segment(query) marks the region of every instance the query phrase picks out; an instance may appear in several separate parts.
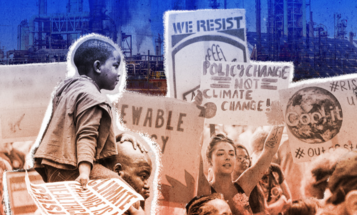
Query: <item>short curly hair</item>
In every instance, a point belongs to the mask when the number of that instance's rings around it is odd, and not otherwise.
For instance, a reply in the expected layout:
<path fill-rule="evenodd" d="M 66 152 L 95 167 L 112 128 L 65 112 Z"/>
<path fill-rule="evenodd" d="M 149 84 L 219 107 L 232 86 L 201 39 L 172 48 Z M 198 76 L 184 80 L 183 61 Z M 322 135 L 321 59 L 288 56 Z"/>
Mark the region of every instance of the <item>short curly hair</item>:
<path fill-rule="evenodd" d="M 85 74 L 97 59 L 98 60 L 102 63 L 106 63 L 105 62 L 108 58 L 112 56 L 114 50 L 116 50 L 115 47 L 110 44 L 109 43 L 99 39 L 89 39 L 84 42 L 79 46 L 75 52 L 73 60 L 76 67 L 77 67 L 79 74 Z"/>

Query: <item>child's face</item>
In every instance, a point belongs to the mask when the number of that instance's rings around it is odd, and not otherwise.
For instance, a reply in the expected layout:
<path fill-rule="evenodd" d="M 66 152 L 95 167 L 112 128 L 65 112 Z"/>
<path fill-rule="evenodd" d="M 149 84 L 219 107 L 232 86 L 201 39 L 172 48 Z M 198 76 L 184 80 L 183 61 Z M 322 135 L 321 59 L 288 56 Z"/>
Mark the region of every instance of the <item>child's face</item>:
<path fill-rule="evenodd" d="M 104 64 L 102 64 L 100 68 L 101 72 L 101 80 L 102 84 L 101 89 L 112 90 L 113 90 L 119 81 L 120 74 L 119 73 L 119 69 L 120 61 L 121 59 L 118 51 L 114 50 L 111 56 L 106 60 Z"/>

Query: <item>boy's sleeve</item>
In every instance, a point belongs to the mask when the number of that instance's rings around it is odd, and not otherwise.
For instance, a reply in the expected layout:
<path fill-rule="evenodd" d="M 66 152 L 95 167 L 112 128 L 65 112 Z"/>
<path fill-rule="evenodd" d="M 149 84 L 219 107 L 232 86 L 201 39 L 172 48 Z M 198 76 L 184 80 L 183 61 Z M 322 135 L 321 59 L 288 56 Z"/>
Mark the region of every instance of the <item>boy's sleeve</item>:
<path fill-rule="evenodd" d="M 76 132 L 77 142 L 77 165 L 84 161 L 91 163 L 93 168 L 93 163 L 95 156 L 97 145 L 97 139 L 99 134 L 98 130 L 100 125 L 100 123 L 102 116 L 102 110 L 99 106 L 94 106 L 84 111 L 77 117 L 76 124 L 76 128 L 77 134 Z"/>

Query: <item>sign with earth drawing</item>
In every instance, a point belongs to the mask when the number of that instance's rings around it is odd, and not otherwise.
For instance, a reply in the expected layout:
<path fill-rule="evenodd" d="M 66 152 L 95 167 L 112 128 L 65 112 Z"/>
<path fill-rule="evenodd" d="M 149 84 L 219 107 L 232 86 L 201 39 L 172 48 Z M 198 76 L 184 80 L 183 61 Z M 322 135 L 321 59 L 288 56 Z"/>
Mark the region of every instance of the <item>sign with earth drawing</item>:
<path fill-rule="evenodd" d="M 191 101 L 199 89 L 200 81 L 200 73 L 202 64 L 202 60 L 225 62 L 249 62 L 249 53 L 247 47 L 245 9 L 228 9 L 226 10 L 208 10 L 186 11 L 170 11 L 165 14 L 165 68 L 168 85 L 168 96 L 174 98 Z"/>
<path fill-rule="evenodd" d="M 296 83 L 292 88 L 279 90 L 280 100 L 284 114 L 284 119 L 287 127 L 291 152 L 295 162 L 299 162 L 308 161 L 328 151 L 338 148 L 345 148 L 351 150 L 357 150 L 357 134 L 356 129 L 357 113 L 357 75 L 348 75 L 329 79 L 317 79 Z"/>
<path fill-rule="evenodd" d="M 225 62 L 203 61 L 201 71 L 201 82 L 200 89 L 203 99 L 202 105 L 205 112 L 206 122 L 212 124 L 241 125 L 248 125 L 259 126 L 284 124 L 284 119 L 280 107 L 278 90 L 285 89 L 289 87 L 293 73 L 293 64 L 286 62 L 271 62 L 231 63 Z"/>

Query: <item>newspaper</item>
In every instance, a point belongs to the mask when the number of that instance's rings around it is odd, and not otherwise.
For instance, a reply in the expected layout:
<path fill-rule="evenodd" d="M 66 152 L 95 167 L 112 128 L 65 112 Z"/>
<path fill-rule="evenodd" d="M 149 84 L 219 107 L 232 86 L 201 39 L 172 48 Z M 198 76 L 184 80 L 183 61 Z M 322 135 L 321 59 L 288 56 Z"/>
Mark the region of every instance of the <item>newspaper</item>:
<path fill-rule="evenodd" d="M 82 189 L 78 182 L 73 181 L 71 182 L 60 182 L 40 184 L 32 184 L 29 179 L 26 173 L 26 184 L 28 191 L 38 207 L 43 213 L 48 215 L 57 214 L 69 215 L 70 214 L 80 214 L 93 215 L 102 214 L 121 215 L 134 203 L 141 200 L 144 200 L 143 197 L 123 182 L 118 179 L 94 180 L 89 181 L 86 191 Z"/>

